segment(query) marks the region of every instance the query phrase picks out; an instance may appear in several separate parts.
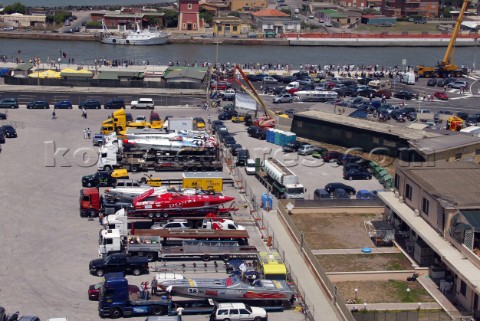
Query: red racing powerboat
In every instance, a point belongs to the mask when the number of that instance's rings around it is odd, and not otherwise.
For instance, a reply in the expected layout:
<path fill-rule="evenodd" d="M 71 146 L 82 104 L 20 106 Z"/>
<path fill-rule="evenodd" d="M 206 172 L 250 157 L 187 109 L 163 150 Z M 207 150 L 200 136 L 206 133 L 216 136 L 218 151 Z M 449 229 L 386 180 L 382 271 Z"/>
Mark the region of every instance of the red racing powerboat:
<path fill-rule="evenodd" d="M 172 192 L 161 194 L 152 199 L 148 197 L 153 193 L 149 191 L 133 199 L 133 205 L 135 210 L 146 211 L 156 211 L 161 210 L 165 211 L 172 210 L 195 209 L 208 208 L 217 206 L 234 200 L 235 198 L 227 196 L 214 194 L 195 194 L 191 195 Z"/>

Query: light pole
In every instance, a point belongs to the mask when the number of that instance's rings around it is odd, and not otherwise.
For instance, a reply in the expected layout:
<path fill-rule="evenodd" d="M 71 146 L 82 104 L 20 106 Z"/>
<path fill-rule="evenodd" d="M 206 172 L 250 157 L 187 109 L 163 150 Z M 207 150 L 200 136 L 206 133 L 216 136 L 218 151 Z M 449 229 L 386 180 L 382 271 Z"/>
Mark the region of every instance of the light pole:
<path fill-rule="evenodd" d="M 356 288 L 354 289 L 355 293 L 355 304 L 357 302 L 358 296 L 358 290 L 359 292 L 358 288 Z"/>
<path fill-rule="evenodd" d="M 476 60 L 477 50 L 476 52 L 477 44 L 477 38 L 474 38 L 474 54 L 473 65 L 473 69 L 472 71 L 476 70 Z"/>
<path fill-rule="evenodd" d="M 222 42 L 217 42 L 219 41 L 215 42 L 216 46 L 216 54 L 215 65 L 215 69 L 217 69 L 218 62 L 219 48 L 219 44 Z"/>
<path fill-rule="evenodd" d="M 411 289 L 409 288 L 406 289 L 407 295 L 407 299 L 409 299 L 409 297 Z"/>

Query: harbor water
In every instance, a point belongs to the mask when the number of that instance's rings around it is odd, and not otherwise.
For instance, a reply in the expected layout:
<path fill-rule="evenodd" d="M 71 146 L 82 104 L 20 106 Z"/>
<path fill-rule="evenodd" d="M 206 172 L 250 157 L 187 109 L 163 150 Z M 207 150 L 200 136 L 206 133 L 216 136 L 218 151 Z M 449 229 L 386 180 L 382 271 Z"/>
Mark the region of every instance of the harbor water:
<path fill-rule="evenodd" d="M 421 64 L 434 65 L 443 58 L 446 48 L 438 47 L 339 47 L 264 46 L 266 45 L 245 46 L 218 44 L 218 63 L 233 63 L 287 64 L 296 69 L 301 65 L 308 64 L 325 65 L 329 64 L 342 65 L 371 65 L 388 66 L 417 65 Z M 62 57 L 63 64 L 70 58 L 74 58 L 76 64 L 94 65 L 95 60 L 104 59 L 121 59 L 134 60 L 136 64 L 165 65 L 171 62 L 177 62 L 181 65 L 209 62 L 214 63 L 216 59 L 217 45 L 180 44 L 170 44 L 159 46 L 118 46 L 103 44 L 96 42 L 12 39 L 2 39 L 2 45 L 0 49 L 0 55 L 7 55 L 9 61 L 16 56 L 25 61 L 36 56 L 44 62 Z M 477 47 L 461 47 L 456 49 L 454 60 L 457 65 L 470 67 L 474 64 L 477 53 Z"/>

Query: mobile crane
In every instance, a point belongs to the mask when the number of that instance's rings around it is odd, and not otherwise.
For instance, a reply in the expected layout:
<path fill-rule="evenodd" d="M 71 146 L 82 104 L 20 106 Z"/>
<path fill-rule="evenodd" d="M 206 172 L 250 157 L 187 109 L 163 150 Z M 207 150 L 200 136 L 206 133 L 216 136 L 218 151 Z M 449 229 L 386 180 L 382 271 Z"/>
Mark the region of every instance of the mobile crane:
<path fill-rule="evenodd" d="M 420 77 L 430 78 L 431 77 L 448 77 L 449 74 L 455 77 L 460 77 L 464 74 L 463 70 L 453 63 L 454 58 L 455 44 L 466 9 L 470 0 L 464 0 L 462 7 L 457 20 L 446 51 L 443 60 L 438 62 L 437 66 L 433 67 L 425 66 L 421 65 L 416 67 L 415 70 L 416 74 Z"/>
<path fill-rule="evenodd" d="M 239 65 L 235 65 L 233 75 L 233 80 L 248 94 L 260 105 L 264 112 L 264 116 L 260 117 L 258 120 L 258 125 L 261 127 L 274 127 L 276 123 L 276 113 L 269 109 L 258 94 L 253 86 Z M 237 70 L 247 85 L 248 89 L 241 81 L 237 79 L 236 74 Z M 255 118 L 257 115 L 255 112 Z"/>

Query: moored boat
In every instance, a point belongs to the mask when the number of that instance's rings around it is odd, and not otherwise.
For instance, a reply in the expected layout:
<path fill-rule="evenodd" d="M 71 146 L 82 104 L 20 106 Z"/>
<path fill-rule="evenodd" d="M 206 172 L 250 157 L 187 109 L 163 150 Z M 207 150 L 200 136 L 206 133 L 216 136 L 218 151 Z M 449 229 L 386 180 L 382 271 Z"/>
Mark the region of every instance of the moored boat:
<path fill-rule="evenodd" d="M 121 36 L 116 36 L 109 33 L 107 27 L 102 19 L 102 30 L 101 37 L 100 41 L 105 44 L 122 45 L 162 45 L 168 42 L 169 35 L 163 31 L 147 29 L 142 30 L 138 22 L 136 22 L 136 30 L 132 30 L 128 31 Z"/>

